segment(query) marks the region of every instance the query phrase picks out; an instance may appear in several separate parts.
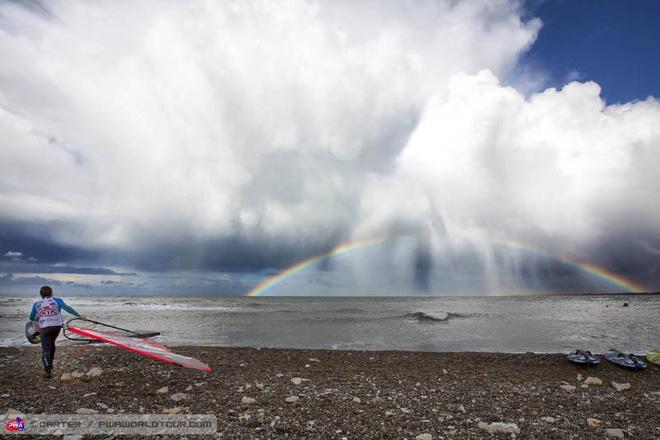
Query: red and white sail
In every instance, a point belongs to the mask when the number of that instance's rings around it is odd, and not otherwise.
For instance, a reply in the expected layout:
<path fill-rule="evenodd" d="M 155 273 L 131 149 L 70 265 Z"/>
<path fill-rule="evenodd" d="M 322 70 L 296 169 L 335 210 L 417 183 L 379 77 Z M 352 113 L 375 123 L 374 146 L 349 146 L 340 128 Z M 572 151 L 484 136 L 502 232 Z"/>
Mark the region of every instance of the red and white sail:
<path fill-rule="evenodd" d="M 112 344 L 137 353 L 168 363 L 177 364 L 187 368 L 195 369 L 209 372 L 212 371 L 208 365 L 194 358 L 188 357 L 171 352 L 167 347 L 160 343 L 147 338 L 142 339 L 129 337 L 115 332 L 69 326 L 67 330 L 77 334 Z"/>

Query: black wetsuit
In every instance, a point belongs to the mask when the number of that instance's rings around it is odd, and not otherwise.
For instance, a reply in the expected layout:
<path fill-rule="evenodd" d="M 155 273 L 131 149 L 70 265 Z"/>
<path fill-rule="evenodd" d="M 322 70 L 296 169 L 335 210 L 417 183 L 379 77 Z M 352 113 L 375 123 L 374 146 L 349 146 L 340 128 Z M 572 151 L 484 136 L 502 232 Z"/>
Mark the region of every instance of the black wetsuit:
<path fill-rule="evenodd" d="M 49 371 L 52 370 L 56 347 L 55 342 L 63 326 L 52 326 L 40 329 L 40 333 L 42 350 L 42 362 L 45 370 Z"/>

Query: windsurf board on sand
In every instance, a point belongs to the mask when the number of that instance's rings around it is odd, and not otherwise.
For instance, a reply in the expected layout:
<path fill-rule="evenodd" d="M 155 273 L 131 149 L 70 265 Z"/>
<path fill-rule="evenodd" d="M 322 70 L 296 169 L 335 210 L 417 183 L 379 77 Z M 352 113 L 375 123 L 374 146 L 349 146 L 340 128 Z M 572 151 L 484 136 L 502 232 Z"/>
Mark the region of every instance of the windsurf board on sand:
<path fill-rule="evenodd" d="M 607 360 L 613 363 L 622 367 L 633 369 L 641 369 L 646 368 L 646 363 L 638 359 L 635 355 L 631 354 L 627 354 L 615 349 L 610 349 L 604 355 Z"/>
<path fill-rule="evenodd" d="M 599 363 L 600 359 L 598 356 L 594 355 L 589 351 L 578 349 L 571 352 L 567 355 L 567 359 L 572 362 L 576 364 L 583 365 L 594 365 Z"/>
<path fill-rule="evenodd" d="M 656 365 L 660 365 L 660 349 L 653 349 L 648 351 L 646 357 L 647 361 Z"/>

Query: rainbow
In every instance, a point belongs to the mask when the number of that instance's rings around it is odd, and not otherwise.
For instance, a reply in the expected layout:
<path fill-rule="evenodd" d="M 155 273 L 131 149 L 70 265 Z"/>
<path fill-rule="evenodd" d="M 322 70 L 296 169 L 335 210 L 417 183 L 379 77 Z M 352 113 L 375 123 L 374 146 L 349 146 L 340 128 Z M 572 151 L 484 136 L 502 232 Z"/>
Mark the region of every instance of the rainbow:
<path fill-rule="evenodd" d="M 381 238 L 357 241 L 347 243 L 339 245 L 334 248 L 329 252 L 311 257 L 287 268 L 275 275 L 262 281 L 244 296 L 251 297 L 261 296 L 267 290 L 284 279 L 309 267 L 327 258 L 341 255 L 359 249 L 381 244 L 388 241 L 406 238 L 407 237 L 387 237 Z"/>
<path fill-rule="evenodd" d="M 567 256 L 560 256 L 554 255 L 541 249 L 529 244 L 513 240 L 495 240 L 494 243 L 510 248 L 531 252 L 545 257 L 558 260 L 565 264 L 575 267 L 598 278 L 624 289 L 630 293 L 645 293 L 650 290 L 642 285 L 597 265 L 579 260 L 575 258 Z"/>
<path fill-rule="evenodd" d="M 625 289 L 628 293 L 644 293 L 650 290 L 644 286 L 595 264 L 581 261 L 572 257 L 554 255 L 532 245 L 514 240 L 493 240 L 492 243 L 510 248 L 526 251 L 552 259 L 558 260 L 565 264 L 570 265 L 618 287 Z M 327 258 L 344 254 L 359 249 L 381 244 L 387 241 L 398 240 L 411 237 L 390 237 L 350 242 L 336 246 L 329 252 L 311 257 L 295 264 L 283 270 L 277 274 L 262 281 L 244 296 L 250 297 L 257 297 L 262 295 L 269 289 L 283 280 Z"/>

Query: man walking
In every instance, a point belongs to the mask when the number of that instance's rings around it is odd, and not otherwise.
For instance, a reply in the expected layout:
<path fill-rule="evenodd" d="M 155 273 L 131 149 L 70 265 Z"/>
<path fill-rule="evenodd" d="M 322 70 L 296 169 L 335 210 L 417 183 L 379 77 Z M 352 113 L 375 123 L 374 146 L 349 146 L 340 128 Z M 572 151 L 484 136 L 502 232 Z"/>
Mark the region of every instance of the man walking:
<path fill-rule="evenodd" d="M 48 286 L 43 286 L 40 290 L 40 295 L 42 299 L 34 303 L 29 318 L 32 321 L 37 321 L 39 326 L 42 349 L 42 361 L 45 372 L 45 378 L 51 378 L 54 358 L 56 349 L 55 342 L 64 324 L 61 309 L 63 309 L 69 313 L 84 320 L 87 320 L 61 299 L 53 296 L 52 288 Z"/>

